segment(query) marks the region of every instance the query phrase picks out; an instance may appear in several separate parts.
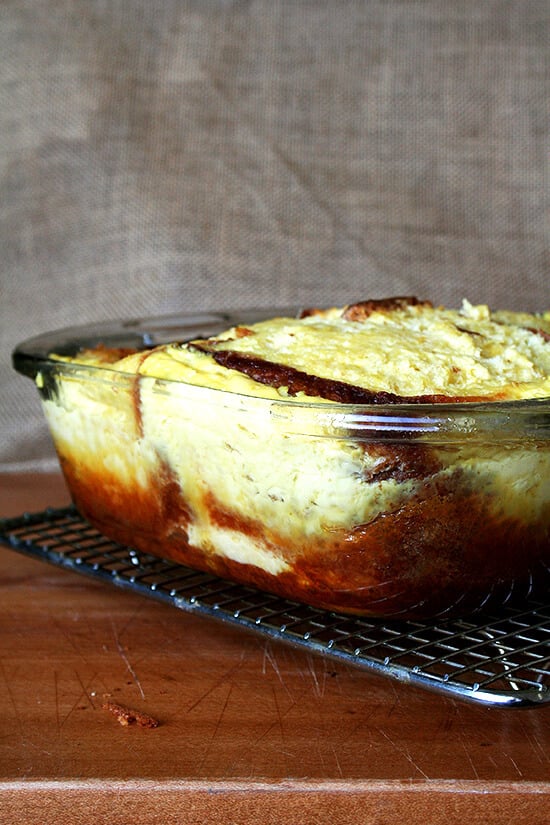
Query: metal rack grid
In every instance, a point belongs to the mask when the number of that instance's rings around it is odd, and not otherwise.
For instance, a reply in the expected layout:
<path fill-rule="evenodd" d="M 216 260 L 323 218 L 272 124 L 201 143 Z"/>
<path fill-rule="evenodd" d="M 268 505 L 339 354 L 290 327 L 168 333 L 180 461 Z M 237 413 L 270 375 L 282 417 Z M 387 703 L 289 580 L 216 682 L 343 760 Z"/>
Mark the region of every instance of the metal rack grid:
<path fill-rule="evenodd" d="M 0 542 L 17 551 L 165 602 L 185 611 L 190 611 L 252 631 L 334 659 L 465 700 L 499 707 L 534 707 L 550 702 L 550 604 L 531 599 L 520 606 L 507 605 L 489 614 L 476 614 L 466 619 L 425 621 L 385 621 L 347 616 L 314 608 L 231 582 L 116 544 L 100 534 L 83 519 L 72 506 L 0 520 Z"/>

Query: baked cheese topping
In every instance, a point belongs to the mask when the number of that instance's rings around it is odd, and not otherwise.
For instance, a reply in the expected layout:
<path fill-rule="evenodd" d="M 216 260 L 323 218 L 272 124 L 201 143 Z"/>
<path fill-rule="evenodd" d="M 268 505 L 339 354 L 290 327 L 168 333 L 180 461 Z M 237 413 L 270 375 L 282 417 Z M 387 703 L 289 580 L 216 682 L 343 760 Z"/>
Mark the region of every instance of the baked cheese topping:
<path fill-rule="evenodd" d="M 540 315 L 490 311 L 487 306 L 474 306 L 465 300 L 460 310 L 448 309 L 410 299 L 397 298 L 316 311 L 299 318 L 277 317 L 245 327 L 236 327 L 205 341 L 161 345 L 147 352 L 121 358 L 108 366 L 118 371 L 178 381 L 259 397 L 322 401 L 327 400 L 391 402 L 406 400 L 509 400 L 550 396 L 550 311 Z M 87 352 L 73 359 L 81 363 L 93 363 L 93 353 Z M 102 353 L 97 365 L 105 365 Z"/>

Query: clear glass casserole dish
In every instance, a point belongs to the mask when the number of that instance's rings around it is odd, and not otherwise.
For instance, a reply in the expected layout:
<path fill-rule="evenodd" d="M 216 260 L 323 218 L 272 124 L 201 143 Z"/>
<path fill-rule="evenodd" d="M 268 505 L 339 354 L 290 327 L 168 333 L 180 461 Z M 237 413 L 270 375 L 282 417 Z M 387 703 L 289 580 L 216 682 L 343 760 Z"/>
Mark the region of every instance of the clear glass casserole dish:
<path fill-rule="evenodd" d="M 100 366 L 58 360 L 93 346 L 142 351 L 163 343 L 206 338 L 229 328 L 296 310 L 267 310 L 130 320 L 55 331 L 21 343 L 12 355 L 15 369 L 36 381 L 45 414 L 71 495 L 80 512 L 105 535 L 123 544 L 293 599 L 336 611 L 384 617 L 418 617 L 461 614 L 547 587 L 550 562 L 550 398 L 503 402 L 356 404 L 263 398 Z"/>

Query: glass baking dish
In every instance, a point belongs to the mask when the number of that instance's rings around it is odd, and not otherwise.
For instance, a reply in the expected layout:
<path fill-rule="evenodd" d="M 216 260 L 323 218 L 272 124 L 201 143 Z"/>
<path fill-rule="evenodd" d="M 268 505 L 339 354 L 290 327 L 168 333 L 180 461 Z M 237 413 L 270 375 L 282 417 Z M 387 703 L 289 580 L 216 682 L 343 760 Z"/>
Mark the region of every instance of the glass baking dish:
<path fill-rule="evenodd" d="M 57 359 L 96 345 L 143 351 L 162 343 L 210 337 L 234 326 L 297 310 L 267 309 L 125 320 L 51 332 L 21 343 L 13 353 L 14 368 L 35 381 L 64 475 L 77 509 L 103 534 L 122 544 L 288 598 L 325 609 L 384 618 L 462 615 L 488 605 L 521 598 L 547 588 L 550 559 L 550 399 L 479 403 L 349 404 L 260 398 L 164 378 L 115 371 L 108 365 L 77 364 Z"/>

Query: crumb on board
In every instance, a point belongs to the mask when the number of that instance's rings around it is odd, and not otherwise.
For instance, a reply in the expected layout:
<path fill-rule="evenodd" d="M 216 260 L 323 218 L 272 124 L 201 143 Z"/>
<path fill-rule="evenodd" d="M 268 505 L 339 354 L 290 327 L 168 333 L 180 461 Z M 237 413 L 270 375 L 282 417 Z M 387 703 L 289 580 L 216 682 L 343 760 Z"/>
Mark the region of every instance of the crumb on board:
<path fill-rule="evenodd" d="M 120 704 L 110 701 L 106 701 L 103 705 L 103 709 L 113 714 L 121 726 L 126 726 L 136 724 L 143 728 L 155 728 L 159 726 L 159 721 L 150 715 L 134 709 L 129 708 Z"/>

